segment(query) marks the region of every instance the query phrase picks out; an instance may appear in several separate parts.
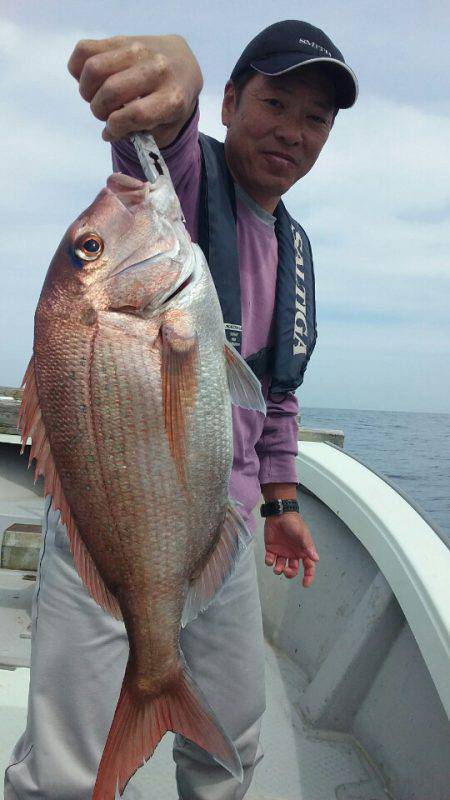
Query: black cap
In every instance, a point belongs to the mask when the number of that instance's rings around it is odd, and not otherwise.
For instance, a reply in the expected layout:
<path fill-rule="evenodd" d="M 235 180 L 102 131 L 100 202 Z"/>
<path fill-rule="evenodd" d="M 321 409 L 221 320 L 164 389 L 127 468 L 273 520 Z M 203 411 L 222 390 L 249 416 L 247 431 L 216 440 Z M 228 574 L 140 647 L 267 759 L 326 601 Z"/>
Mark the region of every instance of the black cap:
<path fill-rule="evenodd" d="M 305 22 L 294 20 L 287 20 L 272 24 L 261 32 L 247 45 L 231 73 L 231 80 L 236 78 L 245 71 L 251 68 L 265 75 L 272 76 L 283 74 L 305 64 L 320 63 L 326 66 L 335 87 L 337 107 L 347 108 L 353 105 L 358 95 L 358 83 L 355 75 L 345 62 L 343 55 L 322 30 Z"/>

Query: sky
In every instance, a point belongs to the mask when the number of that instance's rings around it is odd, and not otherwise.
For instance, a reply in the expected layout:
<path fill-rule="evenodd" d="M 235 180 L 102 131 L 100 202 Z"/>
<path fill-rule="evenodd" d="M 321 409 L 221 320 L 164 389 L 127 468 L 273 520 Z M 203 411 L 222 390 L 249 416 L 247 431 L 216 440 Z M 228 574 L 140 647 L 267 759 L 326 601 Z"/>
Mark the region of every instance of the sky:
<path fill-rule="evenodd" d="M 244 46 L 262 28 L 280 19 L 300 18 L 320 27 L 332 38 L 358 76 L 361 94 L 354 108 L 339 112 L 332 134 L 312 171 L 289 191 L 284 199 L 292 215 L 302 223 L 312 242 L 315 267 L 318 339 L 299 394 L 300 406 L 450 413 L 450 50 L 448 46 L 449 2 L 359 1 L 247 3 L 228 1 L 148 3 L 90 0 L 86 2 L 3 0 L 0 9 L 1 184 L 0 247 L 0 385 L 19 386 L 32 350 L 34 311 L 48 265 L 68 225 L 91 203 L 111 171 L 109 146 L 101 139 L 102 123 L 94 118 L 65 66 L 78 39 L 128 35 L 179 33 L 187 39 L 202 66 L 205 82 L 200 104 L 202 130 L 223 139 L 220 111 L 223 86 Z"/>

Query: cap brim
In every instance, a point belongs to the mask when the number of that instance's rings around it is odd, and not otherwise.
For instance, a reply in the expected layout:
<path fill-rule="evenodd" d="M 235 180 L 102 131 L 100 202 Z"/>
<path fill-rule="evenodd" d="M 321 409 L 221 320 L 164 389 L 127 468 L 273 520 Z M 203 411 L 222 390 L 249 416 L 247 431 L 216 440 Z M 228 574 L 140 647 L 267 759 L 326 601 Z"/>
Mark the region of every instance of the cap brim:
<path fill-rule="evenodd" d="M 303 57 L 298 52 L 294 53 L 285 53 L 271 56 L 254 61 L 249 65 L 256 71 L 272 77 L 284 74 L 306 65 L 317 63 L 323 64 L 332 74 L 333 82 L 335 86 L 337 104 L 339 108 L 350 108 L 355 102 L 358 95 L 358 82 L 356 76 L 348 65 L 341 61 L 330 57 L 320 57 L 312 58 L 308 54 Z"/>

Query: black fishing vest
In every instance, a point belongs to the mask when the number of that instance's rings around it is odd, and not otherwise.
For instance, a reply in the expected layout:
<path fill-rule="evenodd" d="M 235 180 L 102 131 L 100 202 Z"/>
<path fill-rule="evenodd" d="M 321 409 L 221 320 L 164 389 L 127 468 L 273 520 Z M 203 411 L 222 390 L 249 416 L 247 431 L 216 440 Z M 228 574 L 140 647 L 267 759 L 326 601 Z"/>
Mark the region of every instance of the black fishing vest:
<path fill-rule="evenodd" d="M 270 394 L 292 392 L 301 385 L 306 368 L 317 339 L 314 274 L 311 248 L 308 238 L 302 228 L 288 213 L 281 200 L 275 211 L 275 231 L 278 243 L 278 260 L 274 328 L 274 346 L 265 348 L 245 359 L 260 380 L 265 374 L 271 375 Z M 208 136 L 199 134 L 202 157 L 202 172 L 199 215 L 199 243 L 208 262 L 222 309 L 227 340 L 240 351 L 242 336 L 240 276 L 236 226 L 236 203 L 234 183 L 226 163 L 223 144 Z"/>

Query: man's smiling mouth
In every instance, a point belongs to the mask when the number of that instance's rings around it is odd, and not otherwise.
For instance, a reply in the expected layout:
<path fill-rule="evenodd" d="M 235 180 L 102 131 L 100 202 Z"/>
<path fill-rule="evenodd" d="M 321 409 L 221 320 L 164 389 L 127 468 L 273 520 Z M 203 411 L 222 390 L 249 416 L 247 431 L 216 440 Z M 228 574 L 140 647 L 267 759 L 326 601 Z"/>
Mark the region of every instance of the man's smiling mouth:
<path fill-rule="evenodd" d="M 297 162 L 292 156 L 282 152 L 278 151 L 263 151 L 263 155 L 274 158 L 275 159 L 279 159 L 281 163 L 289 163 L 297 167 Z"/>

